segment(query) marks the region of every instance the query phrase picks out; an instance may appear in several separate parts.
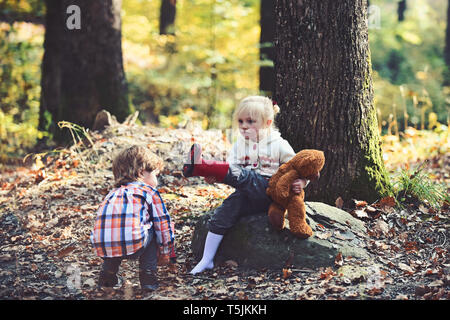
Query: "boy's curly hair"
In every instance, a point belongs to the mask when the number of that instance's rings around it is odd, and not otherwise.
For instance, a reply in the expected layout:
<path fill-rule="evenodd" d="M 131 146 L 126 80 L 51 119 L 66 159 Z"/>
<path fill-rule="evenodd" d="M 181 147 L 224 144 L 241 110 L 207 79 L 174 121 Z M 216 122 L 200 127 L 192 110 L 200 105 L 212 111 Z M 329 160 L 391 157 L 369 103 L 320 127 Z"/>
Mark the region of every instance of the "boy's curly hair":
<path fill-rule="evenodd" d="M 143 171 L 148 171 L 161 170 L 163 167 L 163 160 L 144 146 L 135 145 L 121 150 L 113 160 L 112 169 L 115 181 L 115 187 L 119 187 L 122 185 L 138 180 Z"/>

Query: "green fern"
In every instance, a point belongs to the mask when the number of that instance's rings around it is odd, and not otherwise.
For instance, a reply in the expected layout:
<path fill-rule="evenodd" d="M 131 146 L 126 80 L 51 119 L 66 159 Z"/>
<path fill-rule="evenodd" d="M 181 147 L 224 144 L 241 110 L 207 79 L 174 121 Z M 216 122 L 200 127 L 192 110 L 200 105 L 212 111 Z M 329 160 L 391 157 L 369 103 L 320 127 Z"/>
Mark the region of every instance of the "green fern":
<path fill-rule="evenodd" d="M 428 161 L 427 159 L 414 171 L 410 169 L 407 170 L 403 169 L 398 176 L 394 178 L 393 189 L 394 187 L 395 197 L 399 206 L 403 206 L 403 204 L 414 204 L 427 203 L 435 209 L 439 209 L 444 202 L 449 202 L 450 198 L 447 192 L 445 184 L 439 184 L 432 181 L 428 174 L 423 171 L 423 167 Z"/>

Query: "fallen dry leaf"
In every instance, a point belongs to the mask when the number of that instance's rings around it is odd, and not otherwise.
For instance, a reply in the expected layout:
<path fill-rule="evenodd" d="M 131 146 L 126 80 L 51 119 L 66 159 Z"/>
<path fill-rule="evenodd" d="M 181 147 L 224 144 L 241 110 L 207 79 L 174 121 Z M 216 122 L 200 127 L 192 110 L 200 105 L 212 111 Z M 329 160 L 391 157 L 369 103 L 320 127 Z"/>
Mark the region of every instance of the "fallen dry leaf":
<path fill-rule="evenodd" d="M 396 206 L 396 202 L 394 197 L 392 197 L 388 196 L 381 199 L 375 206 L 384 207 L 394 207 Z"/>
<path fill-rule="evenodd" d="M 291 269 L 282 268 L 284 269 L 282 269 L 283 275 L 283 279 L 286 279 L 290 277 L 292 273 Z"/>
<path fill-rule="evenodd" d="M 355 217 L 361 219 L 369 218 L 368 214 L 363 210 L 359 209 L 355 210 L 354 210 L 350 213 Z"/>
<path fill-rule="evenodd" d="M 343 265 L 343 259 L 342 254 L 340 251 L 336 256 L 334 261 L 335 265 L 339 267 Z"/>
<path fill-rule="evenodd" d="M 225 264 L 229 267 L 236 268 L 238 267 L 238 263 L 236 261 L 232 260 L 228 260 L 224 262 L 226 263 Z"/>
<path fill-rule="evenodd" d="M 342 209 L 344 204 L 344 202 L 342 198 L 340 197 L 338 197 L 335 202 L 335 206 L 340 209 Z"/>
<path fill-rule="evenodd" d="M 371 288 L 373 289 L 366 290 L 367 294 L 371 295 L 372 296 L 380 295 L 382 292 L 383 294 L 384 288 Z"/>
<path fill-rule="evenodd" d="M 234 276 L 227 278 L 226 281 L 228 283 L 238 281 L 238 276 Z"/>
<path fill-rule="evenodd" d="M 378 232 L 384 235 L 387 235 L 389 232 L 389 226 L 385 221 L 381 220 L 377 220 L 376 224 L 375 222 L 374 231 L 377 232 Z"/>
<path fill-rule="evenodd" d="M 414 269 L 413 269 L 409 266 L 404 263 L 400 262 L 398 265 L 398 268 L 404 271 L 409 273 L 413 273 L 414 271 Z"/>
<path fill-rule="evenodd" d="M 57 257 L 60 258 L 62 258 L 66 256 L 74 250 L 77 248 L 74 246 L 70 246 L 68 247 L 67 247 L 61 250 L 57 253 Z"/>
<path fill-rule="evenodd" d="M 355 200 L 355 203 L 356 207 L 360 208 L 363 207 L 367 206 L 369 204 L 365 201 L 357 200 Z"/>
<path fill-rule="evenodd" d="M 323 232 L 317 231 L 316 231 L 314 235 L 316 237 L 323 240 L 328 239 L 333 233 L 330 231 Z"/>

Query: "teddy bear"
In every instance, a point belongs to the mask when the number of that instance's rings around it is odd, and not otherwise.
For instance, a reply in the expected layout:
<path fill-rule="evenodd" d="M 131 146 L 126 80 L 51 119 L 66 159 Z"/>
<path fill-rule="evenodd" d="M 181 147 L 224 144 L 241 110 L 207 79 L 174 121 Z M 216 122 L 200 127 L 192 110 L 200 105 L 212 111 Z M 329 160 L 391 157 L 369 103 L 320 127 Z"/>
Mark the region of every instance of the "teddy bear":
<path fill-rule="evenodd" d="M 299 238 L 305 239 L 313 235 L 311 227 L 306 223 L 306 210 L 304 200 L 304 189 L 299 194 L 295 194 L 291 189 L 292 182 L 299 178 L 305 178 L 312 181 L 317 180 L 320 176 L 320 172 L 324 165 L 325 161 L 324 152 L 312 149 L 306 149 L 299 152 L 289 161 L 280 166 L 278 170 L 270 179 L 266 193 L 272 200 L 268 213 L 270 224 L 277 230 L 282 230 L 284 227 L 284 221 L 287 210 L 290 231 Z"/>

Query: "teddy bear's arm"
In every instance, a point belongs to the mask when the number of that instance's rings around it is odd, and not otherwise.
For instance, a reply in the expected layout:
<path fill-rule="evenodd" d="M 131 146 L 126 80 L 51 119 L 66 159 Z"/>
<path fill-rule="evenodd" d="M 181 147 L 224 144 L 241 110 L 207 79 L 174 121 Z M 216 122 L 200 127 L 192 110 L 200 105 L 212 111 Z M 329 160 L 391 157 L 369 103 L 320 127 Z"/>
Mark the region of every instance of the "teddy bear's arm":
<path fill-rule="evenodd" d="M 299 177 L 298 173 L 294 170 L 290 170 L 279 179 L 276 186 L 276 189 L 279 194 L 281 198 L 286 199 L 289 197 L 290 190 L 292 184 L 295 179 L 299 178 Z"/>
<path fill-rule="evenodd" d="M 281 165 L 277 172 L 273 175 L 269 181 L 268 188 L 268 189 L 272 190 L 275 188 L 278 181 L 281 176 L 288 170 L 288 165 L 286 164 L 282 164 L 284 165 Z M 270 192 L 272 192 L 271 190 Z"/>

